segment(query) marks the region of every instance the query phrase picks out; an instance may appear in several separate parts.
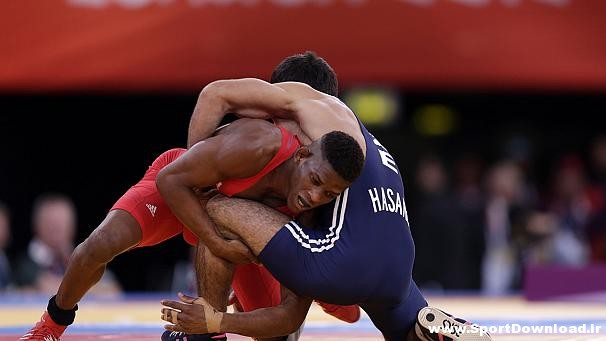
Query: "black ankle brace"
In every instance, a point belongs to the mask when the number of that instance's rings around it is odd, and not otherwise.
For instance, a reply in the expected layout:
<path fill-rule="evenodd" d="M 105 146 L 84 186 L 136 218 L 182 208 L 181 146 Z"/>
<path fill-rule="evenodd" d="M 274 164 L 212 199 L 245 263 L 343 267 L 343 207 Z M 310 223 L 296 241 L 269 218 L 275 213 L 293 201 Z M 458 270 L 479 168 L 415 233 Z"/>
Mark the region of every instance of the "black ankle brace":
<path fill-rule="evenodd" d="M 56 303 L 56 295 L 50 298 L 47 308 L 47 311 L 50 316 L 54 322 L 60 325 L 66 326 L 70 325 L 74 322 L 76 313 L 78 309 L 78 304 L 73 309 L 69 310 L 65 310 L 58 307 Z"/>

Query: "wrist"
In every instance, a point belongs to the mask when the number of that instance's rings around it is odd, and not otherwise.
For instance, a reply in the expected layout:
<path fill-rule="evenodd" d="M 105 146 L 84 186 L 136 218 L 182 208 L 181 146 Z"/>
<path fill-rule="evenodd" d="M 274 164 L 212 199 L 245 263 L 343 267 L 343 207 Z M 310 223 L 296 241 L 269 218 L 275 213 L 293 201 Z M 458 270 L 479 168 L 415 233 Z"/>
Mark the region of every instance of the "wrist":
<path fill-rule="evenodd" d="M 207 322 L 207 326 L 208 332 L 213 333 L 219 333 L 223 332 L 222 329 L 222 323 L 224 315 L 224 313 L 223 312 L 219 312 L 210 307 L 208 308 L 210 308 L 208 312 Z"/>
<path fill-rule="evenodd" d="M 200 297 L 192 302 L 195 304 L 199 304 L 203 306 L 204 312 L 206 325 L 206 329 L 208 333 L 220 333 L 222 329 L 222 324 L 224 313 L 216 310 L 213 306 L 211 306 L 204 298 Z"/>

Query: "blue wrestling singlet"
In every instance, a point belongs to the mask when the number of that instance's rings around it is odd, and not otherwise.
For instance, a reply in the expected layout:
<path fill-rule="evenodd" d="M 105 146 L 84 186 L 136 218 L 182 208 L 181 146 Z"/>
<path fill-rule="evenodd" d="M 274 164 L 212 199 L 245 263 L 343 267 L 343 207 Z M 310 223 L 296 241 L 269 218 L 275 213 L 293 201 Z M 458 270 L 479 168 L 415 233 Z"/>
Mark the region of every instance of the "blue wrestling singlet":
<path fill-rule="evenodd" d="M 359 304 L 368 314 L 373 322 L 388 340 L 403 340 L 414 324 L 417 312 L 427 304 L 411 277 L 414 258 L 414 245 L 409 227 L 404 195 L 404 188 L 400 172 L 392 156 L 360 123 L 361 129 L 365 137 L 367 149 L 364 168 L 359 178 L 331 204 L 318 208 L 320 215 L 317 227 L 312 229 L 294 221 L 287 224 L 274 236 L 260 254 L 259 259 L 277 280 L 297 294 L 331 303 L 344 305 Z"/>

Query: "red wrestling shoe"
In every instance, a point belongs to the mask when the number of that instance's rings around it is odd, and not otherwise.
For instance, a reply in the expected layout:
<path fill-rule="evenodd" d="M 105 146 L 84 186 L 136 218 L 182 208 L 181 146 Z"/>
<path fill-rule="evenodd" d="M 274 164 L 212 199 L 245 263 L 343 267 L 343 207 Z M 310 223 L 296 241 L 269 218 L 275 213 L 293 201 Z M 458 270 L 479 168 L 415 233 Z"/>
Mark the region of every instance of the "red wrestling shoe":
<path fill-rule="evenodd" d="M 37 324 L 18 340 L 28 340 L 51 341 L 58 341 L 64 332 L 67 326 L 60 325 L 54 322 L 46 311 L 45 311 L 40 320 Z"/>
<path fill-rule="evenodd" d="M 360 318 L 360 309 L 358 305 L 354 305 L 344 306 L 325 303 L 326 302 L 316 301 L 324 311 L 328 314 L 333 316 L 342 321 L 349 323 L 353 323 L 357 322 Z"/>

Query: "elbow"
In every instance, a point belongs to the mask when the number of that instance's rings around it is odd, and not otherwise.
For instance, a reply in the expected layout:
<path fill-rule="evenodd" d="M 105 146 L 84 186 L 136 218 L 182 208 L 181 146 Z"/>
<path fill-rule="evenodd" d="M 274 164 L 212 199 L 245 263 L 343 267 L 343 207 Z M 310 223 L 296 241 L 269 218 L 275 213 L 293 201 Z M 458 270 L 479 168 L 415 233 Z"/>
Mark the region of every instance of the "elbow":
<path fill-rule="evenodd" d="M 212 108 L 212 112 L 216 115 L 221 115 L 221 117 L 227 112 L 231 110 L 231 105 L 228 97 L 232 82 L 229 80 L 219 80 L 210 83 L 203 88 L 199 94 L 195 110 L 201 110 L 205 112 L 204 115 L 209 115 L 206 109 L 201 108 Z"/>
<path fill-rule="evenodd" d="M 303 323 L 303 320 L 299 320 L 298 318 L 294 318 L 286 314 L 278 316 L 277 320 L 282 321 L 278 325 L 274 325 L 271 329 L 272 329 L 271 333 L 263 336 L 268 337 L 273 337 L 286 336 L 297 332 Z"/>
<path fill-rule="evenodd" d="M 224 219 L 226 215 L 225 213 L 230 210 L 233 203 L 230 199 L 220 194 L 215 196 L 208 201 L 206 205 L 206 211 L 208 215 L 212 218 L 215 223 L 221 226 L 224 225 L 229 225 Z"/>
<path fill-rule="evenodd" d="M 283 335 L 288 335 L 297 332 L 305 320 L 306 314 L 299 314 L 291 312 L 285 314 L 280 318 L 284 321 L 284 326 Z"/>
<path fill-rule="evenodd" d="M 281 317 L 282 321 L 284 321 L 281 329 L 280 332 L 281 335 L 289 335 L 294 333 L 298 331 L 301 327 L 303 323 L 305 318 L 300 319 L 299 317 L 294 318 L 294 316 L 290 315 L 286 315 Z"/>
<path fill-rule="evenodd" d="M 199 94 L 198 99 L 200 101 L 212 94 L 215 90 L 216 91 L 217 84 L 216 83 L 220 81 L 215 81 L 213 82 L 212 82 L 203 87 Z"/>
<path fill-rule="evenodd" d="M 198 101 L 206 101 L 212 99 L 220 98 L 225 91 L 228 86 L 229 82 L 228 80 L 218 80 L 210 83 L 203 88 L 200 93 L 198 97 Z"/>
<path fill-rule="evenodd" d="M 301 326 L 303 322 L 303 321 L 296 320 L 294 320 L 289 321 L 286 329 L 285 330 L 284 335 L 289 335 L 294 333 L 298 331 Z"/>

